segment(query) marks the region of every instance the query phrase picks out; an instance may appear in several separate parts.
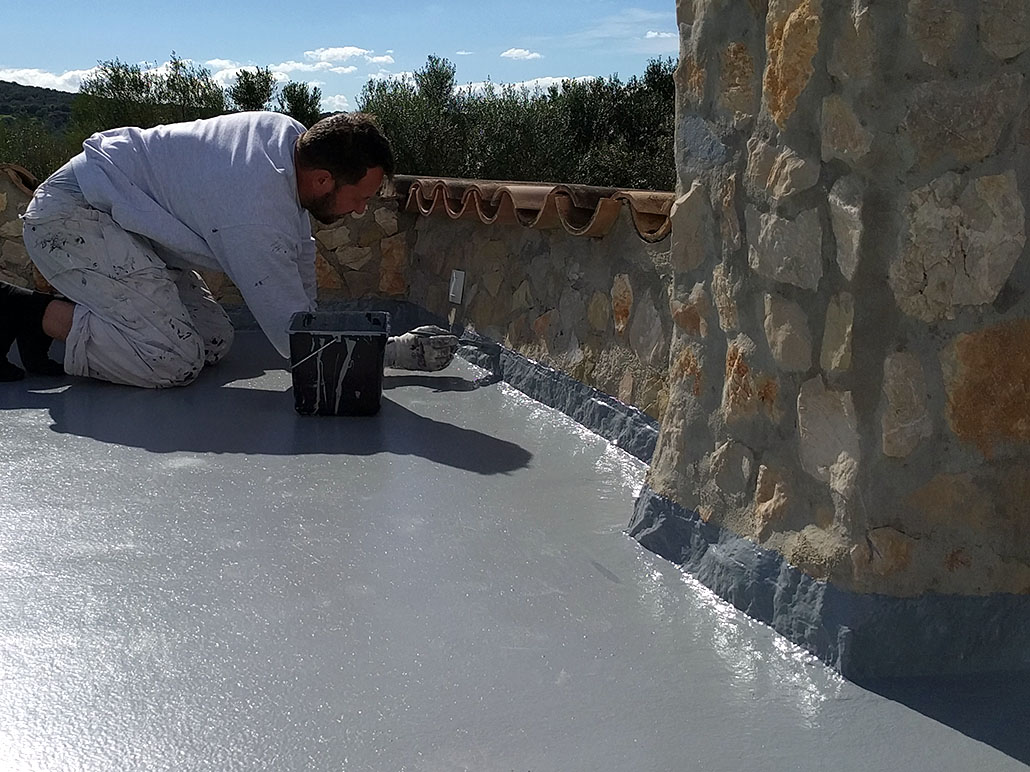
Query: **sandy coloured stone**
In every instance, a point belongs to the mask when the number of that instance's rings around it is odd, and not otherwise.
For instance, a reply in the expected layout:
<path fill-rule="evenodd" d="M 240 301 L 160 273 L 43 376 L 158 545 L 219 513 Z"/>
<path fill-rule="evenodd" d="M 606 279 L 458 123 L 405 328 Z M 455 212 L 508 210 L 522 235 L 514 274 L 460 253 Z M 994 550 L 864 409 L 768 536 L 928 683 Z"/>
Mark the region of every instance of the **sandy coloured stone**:
<path fill-rule="evenodd" d="M 754 113 L 756 92 L 755 65 L 746 43 L 736 42 L 728 45 L 720 54 L 720 85 L 718 95 L 719 107 L 732 114 L 739 114 L 749 117 Z"/>
<path fill-rule="evenodd" d="M 344 225 L 338 225 L 332 228 L 324 227 L 315 227 L 314 236 L 318 242 L 328 249 L 333 250 L 350 245 L 351 235 L 349 229 Z"/>
<path fill-rule="evenodd" d="M 959 163 L 968 164 L 982 160 L 995 151 L 1002 133 L 1020 104 L 1023 75 L 1017 72 L 1003 72 L 990 80 L 958 82 L 945 80 L 920 84 L 912 90 L 904 126 L 908 138 L 915 147 L 918 167 L 925 169 L 943 159 L 952 158 Z"/>
<path fill-rule="evenodd" d="M 691 335 L 703 338 L 708 335 L 708 316 L 711 310 L 711 303 L 702 283 L 697 283 L 693 288 L 686 302 L 681 302 L 670 298 L 670 313 L 674 322 L 678 328 Z"/>
<path fill-rule="evenodd" d="M 954 318 L 957 311 L 964 306 L 980 306 L 993 302 L 1004 285 L 1020 256 L 1026 241 L 1024 209 L 1014 171 L 966 180 L 951 171 L 910 194 L 904 213 L 907 226 L 902 232 L 899 250 L 889 267 L 889 283 L 899 306 L 905 313 L 927 322 Z"/>
<path fill-rule="evenodd" d="M 806 314 L 800 305 L 775 295 L 767 294 L 765 298 L 764 328 L 768 344 L 775 360 L 781 369 L 790 372 L 805 372 L 811 367 L 812 341 Z"/>
<path fill-rule="evenodd" d="M 828 65 L 828 72 L 839 80 L 851 83 L 866 83 L 872 75 L 872 64 L 876 59 L 875 41 L 872 17 L 869 6 L 871 0 L 855 0 L 850 3 L 851 13 L 840 34 L 834 42 L 833 50 Z"/>
<path fill-rule="evenodd" d="M 695 397 L 700 397 L 704 382 L 704 373 L 700 363 L 698 354 L 690 345 L 682 347 L 672 360 L 668 375 L 670 384 L 681 385 Z"/>
<path fill-rule="evenodd" d="M 930 437 L 932 430 L 932 422 L 928 411 L 927 390 L 923 369 L 918 358 L 913 354 L 905 352 L 893 352 L 885 360 L 882 390 L 883 396 L 883 412 L 881 420 L 882 450 L 889 457 L 903 458 L 911 454 L 921 440 Z"/>
<path fill-rule="evenodd" d="M 773 165 L 777 157 L 777 152 L 775 147 L 757 136 L 752 136 L 747 143 L 748 157 L 744 180 L 746 189 L 752 194 L 767 192 L 769 180 Z"/>
<path fill-rule="evenodd" d="M 727 177 L 723 185 L 720 198 L 721 209 L 720 228 L 723 254 L 735 251 L 741 246 L 742 241 L 740 219 L 737 211 L 736 202 L 738 187 L 736 172 Z"/>
<path fill-rule="evenodd" d="M 316 281 L 318 289 L 333 290 L 337 290 L 341 289 L 345 286 L 336 269 L 319 253 L 316 257 L 315 267 L 316 271 Z"/>
<path fill-rule="evenodd" d="M 407 292 L 408 284 L 407 278 L 408 258 L 406 235 L 402 233 L 382 239 L 381 246 L 382 260 L 380 266 L 379 290 L 388 295 L 402 295 Z"/>
<path fill-rule="evenodd" d="M 1002 59 L 1009 59 L 1017 56 L 1030 48 L 1030 5 L 1024 0 L 980 0 L 980 15 L 978 28 L 981 43 L 989 52 Z"/>
<path fill-rule="evenodd" d="M 821 27 L 821 0 L 770 0 L 766 26 L 767 63 L 763 81 L 763 93 L 766 107 L 776 124 L 782 129 L 795 110 L 800 96 L 807 86 L 814 71 L 812 62 L 818 50 Z"/>
<path fill-rule="evenodd" d="M 532 307 L 533 303 L 532 295 L 528 280 L 524 280 L 518 287 L 513 295 L 512 302 L 512 309 L 515 310 Z"/>
<path fill-rule="evenodd" d="M 824 161 L 838 159 L 851 163 L 855 163 L 868 153 L 872 145 L 872 134 L 864 128 L 847 101 L 838 94 L 827 96 L 822 102 L 821 121 L 821 154 Z"/>
<path fill-rule="evenodd" d="M 620 401 L 627 404 L 633 404 L 634 376 L 632 370 L 626 370 L 619 382 L 618 391 L 617 395 Z"/>
<path fill-rule="evenodd" d="M 799 452 L 802 466 L 809 475 L 830 485 L 831 489 L 847 498 L 853 493 L 857 470 L 861 455 L 856 413 L 850 392 L 827 390 L 821 377 L 817 376 L 802 384 L 797 402 L 797 411 L 800 443 Z"/>
<path fill-rule="evenodd" d="M 503 271 L 499 270 L 495 270 L 484 275 L 482 280 L 484 287 L 489 295 L 496 298 L 498 296 L 504 277 Z"/>
<path fill-rule="evenodd" d="M 15 219 L 0 225 L 0 237 L 12 239 L 22 239 L 22 224 L 21 220 Z"/>
<path fill-rule="evenodd" d="M 565 329 L 572 330 L 586 317 L 586 303 L 580 291 L 572 287 L 566 287 L 559 300 L 558 309 L 562 325 Z"/>
<path fill-rule="evenodd" d="M 714 253 L 713 230 L 713 217 L 707 191 L 702 183 L 695 182 L 688 193 L 678 198 L 673 205 L 671 212 L 672 235 L 670 249 L 670 261 L 674 270 L 684 272 L 692 270 L 700 266 Z"/>
<path fill-rule="evenodd" d="M 695 104 L 703 100 L 706 75 L 704 67 L 700 65 L 692 54 L 681 58 L 680 62 L 675 71 L 675 78 L 678 93 L 691 98 Z"/>
<path fill-rule="evenodd" d="M 873 576 L 882 578 L 902 572 L 911 565 L 913 538 L 891 527 L 881 527 L 866 531 L 865 540 L 855 545 L 851 551 L 852 564 L 856 576 L 861 577 Z"/>
<path fill-rule="evenodd" d="M 347 289 L 347 293 L 350 298 L 360 298 L 372 295 L 377 289 L 380 279 L 380 275 L 365 271 L 344 271 L 342 277 Z"/>
<path fill-rule="evenodd" d="M 756 538 L 763 539 L 773 530 L 773 526 L 784 519 L 788 511 L 789 501 L 789 488 L 785 473 L 781 470 L 773 468 L 763 464 L 759 466 L 753 506 Z"/>
<path fill-rule="evenodd" d="M 990 458 L 995 445 L 1004 442 L 1030 443 L 1030 319 L 1015 319 L 1010 321 L 956 337 L 942 353 L 941 357 L 947 400 L 946 414 L 949 427 L 956 436 L 978 448 L 984 456 Z"/>
<path fill-rule="evenodd" d="M 843 292 L 832 297 L 828 303 L 820 357 L 820 366 L 825 372 L 834 373 L 847 371 L 851 368 L 854 312 L 854 297 L 849 293 Z"/>
<path fill-rule="evenodd" d="M 766 187 L 772 197 L 778 200 L 813 187 L 818 181 L 820 173 L 820 167 L 818 163 L 802 158 L 791 149 L 784 147 L 775 158 L 770 171 Z"/>
<path fill-rule="evenodd" d="M 730 282 L 724 264 L 719 264 L 713 269 L 711 283 L 711 290 L 714 302 L 718 313 L 720 329 L 726 332 L 737 330 L 739 321 L 737 304 L 733 295 L 733 288 Z"/>
<path fill-rule="evenodd" d="M 27 252 L 21 241 L 9 240 L 5 240 L 0 248 L 0 261 L 9 269 L 13 268 L 15 269 L 28 267 L 31 263 Z"/>
<path fill-rule="evenodd" d="M 546 312 L 538 316 L 532 323 L 533 331 L 537 338 L 544 342 L 548 349 L 551 349 L 555 330 L 559 327 L 560 320 L 557 309 L 551 309 Z"/>
<path fill-rule="evenodd" d="M 619 274 L 614 277 L 611 293 L 611 300 L 616 333 L 621 334 L 626 331 L 633 306 L 633 289 L 628 274 Z"/>
<path fill-rule="evenodd" d="M 726 357 L 721 407 L 721 416 L 728 423 L 753 417 L 761 410 L 773 421 L 778 421 L 780 416 L 777 404 L 779 388 L 776 378 L 751 371 L 750 362 L 756 351 L 756 345 L 746 334 L 740 334 L 729 342 Z"/>
<path fill-rule="evenodd" d="M 788 283 L 807 289 L 816 289 L 822 276 L 822 228 L 817 211 L 813 209 L 803 211 L 793 221 L 770 213 L 760 213 L 753 207 L 748 207 L 745 213 L 749 245 L 749 263 L 755 272 L 768 279 Z"/>
<path fill-rule="evenodd" d="M 949 62 L 967 19 L 956 6 L 955 0 L 909 0 L 906 14 L 908 34 L 915 41 L 924 62 L 936 66 Z"/>
<path fill-rule="evenodd" d="M 865 193 L 864 184 L 858 175 L 845 175 L 836 181 L 830 191 L 829 200 L 832 227 L 837 246 L 837 262 L 843 276 L 849 281 L 853 280 L 859 263 L 861 241 L 864 231 L 862 216 L 862 203 Z"/>
<path fill-rule="evenodd" d="M 713 478 L 725 495 L 734 496 L 748 491 L 753 472 L 754 462 L 753 454 L 747 446 L 739 442 L 733 441 L 727 441 L 718 446 L 713 453 L 710 462 L 710 467 Z"/>
<path fill-rule="evenodd" d="M 6 192 L 0 192 L 0 214 L 6 211 L 8 203 L 8 197 Z"/>
<path fill-rule="evenodd" d="M 334 253 L 340 265 L 351 270 L 360 270 L 366 266 L 374 257 L 374 250 L 370 247 L 345 246 L 336 249 Z"/>
<path fill-rule="evenodd" d="M 640 360 L 649 366 L 656 368 L 664 359 L 667 365 L 668 343 L 663 333 L 661 320 L 649 291 L 636 305 L 636 309 L 629 330 L 628 338 L 630 346 Z"/>
<path fill-rule="evenodd" d="M 587 312 L 587 318 L 592 329 L 598 332 L 603 332 L 607 330 L 610 317 L 610 306 L 608 298 L 603 292 L 595 291 L 591 298 Z"/>
<path fill-rule="evenodd" d="M 398 220 L 397 213 L 394 209 L 386 207 L 379 207 L 374 212 L 374 218 L 386 236 L 391 236 L 398 232 Z"/>

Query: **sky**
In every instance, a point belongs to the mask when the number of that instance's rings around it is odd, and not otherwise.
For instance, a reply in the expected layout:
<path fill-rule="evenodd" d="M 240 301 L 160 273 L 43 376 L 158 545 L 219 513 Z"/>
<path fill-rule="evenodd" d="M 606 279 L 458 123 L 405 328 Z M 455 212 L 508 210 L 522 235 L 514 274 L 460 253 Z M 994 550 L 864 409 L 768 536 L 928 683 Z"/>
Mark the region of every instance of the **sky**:
<path fill-rule="evenodd" d="M 42 4 L 6 1 L 0 24 L 0 80 L 73 92 L 100 60 L 161 66 L 172 54 L 206 67 L 223 87 L 231 84 L 239 68 L 269 67 L 281 82 L 302 81 L 321 88 L 324 111 L 357 109 L 361 89 L 370 78 L 401 77 L 423 67 L 431 54 L 454 63 L 458 84 L 511 83 L 546 86 L 561 79 L 619 75 L 623 80 L 642 74 L 649 60 L 679 53 L 674 0 L 552 0 L 412 2 L 403 0 L 358 3 L 313 1 L 286 3 L 228 0 L 135 0 L 55 0 Z"/>

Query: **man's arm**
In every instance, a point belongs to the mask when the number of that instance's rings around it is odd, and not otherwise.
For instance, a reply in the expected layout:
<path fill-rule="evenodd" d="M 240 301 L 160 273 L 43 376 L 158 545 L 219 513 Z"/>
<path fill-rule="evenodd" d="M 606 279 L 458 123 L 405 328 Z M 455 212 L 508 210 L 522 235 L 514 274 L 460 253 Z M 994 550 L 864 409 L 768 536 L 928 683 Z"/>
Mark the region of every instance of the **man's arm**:
<path fill-rule="evenodd" d="M 288 328 L 291 316 L 298 311 L 314 311 L 315 302 L 310 295 L 300 271 L 300 245 L 288 235 L 280 231 L 259 226 L 233 226 L 219 229 L 209 242 L 230 278 L 239 289 L 244 300 L 268 339 L 284 358 L 290 357 Z"/>

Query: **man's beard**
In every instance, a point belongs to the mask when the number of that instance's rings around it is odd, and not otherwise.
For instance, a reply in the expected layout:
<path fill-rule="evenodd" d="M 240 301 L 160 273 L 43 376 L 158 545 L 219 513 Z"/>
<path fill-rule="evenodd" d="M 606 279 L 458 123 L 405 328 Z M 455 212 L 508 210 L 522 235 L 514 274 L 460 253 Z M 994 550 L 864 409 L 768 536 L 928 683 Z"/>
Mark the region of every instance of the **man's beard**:
<path fill-rule="evenodd" d="M 340 219 L 343 215 L 336 215 L 331 212 L 331 207 L 334 201 L 336 192 L 334 187 L 334 190 L 319 197 L 310 202 L 306 208 L 308 211 L 316 220 L 325 225 L 331 225 Z"/>

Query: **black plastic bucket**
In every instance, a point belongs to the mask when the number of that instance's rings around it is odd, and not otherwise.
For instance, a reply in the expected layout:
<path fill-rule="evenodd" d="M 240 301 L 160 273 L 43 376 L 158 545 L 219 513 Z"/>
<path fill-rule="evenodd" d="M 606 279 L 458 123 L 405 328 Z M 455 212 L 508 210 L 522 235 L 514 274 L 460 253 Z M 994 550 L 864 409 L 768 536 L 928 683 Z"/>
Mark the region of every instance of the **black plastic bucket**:
<path fill-rule="evenodd" d="M 389 330 L 389 312 L 336 313 L 301 312 L 293 315 L 289 328 L 292 377 L 296 411 L 303 415 L 372 415 L 380 411 L 385 347 Z"/>

